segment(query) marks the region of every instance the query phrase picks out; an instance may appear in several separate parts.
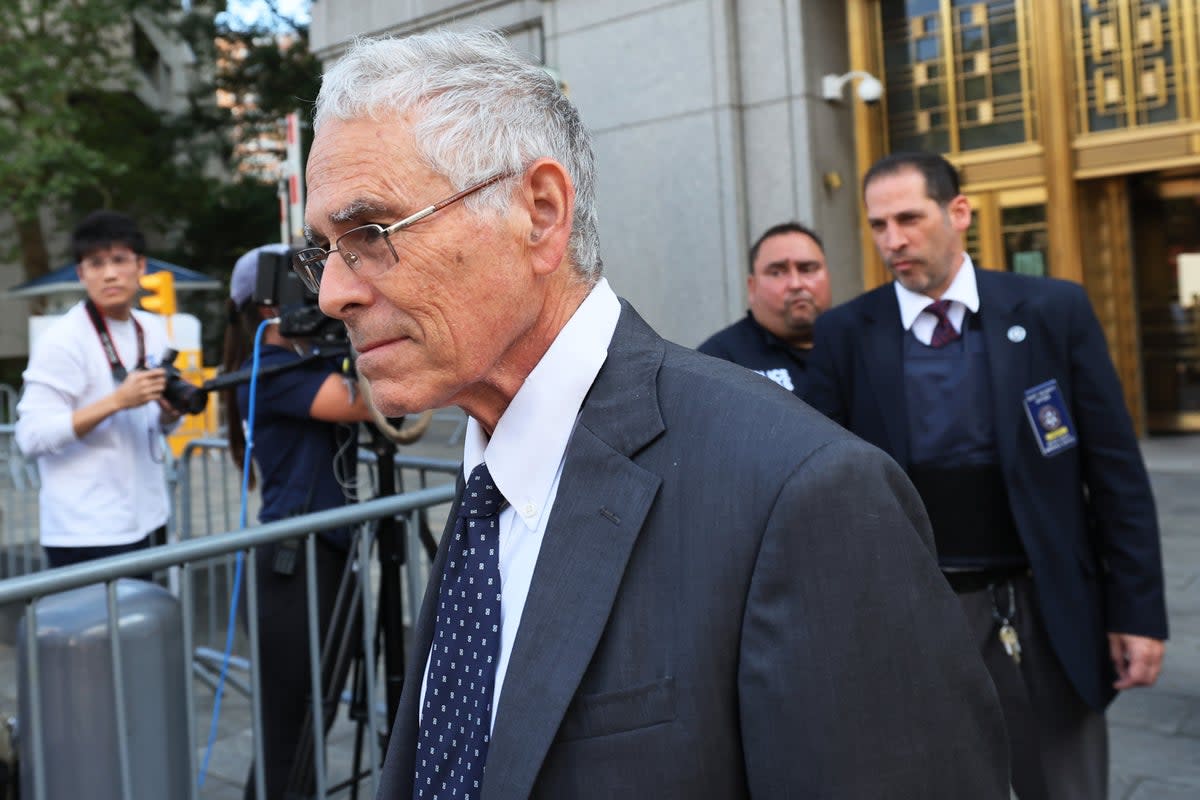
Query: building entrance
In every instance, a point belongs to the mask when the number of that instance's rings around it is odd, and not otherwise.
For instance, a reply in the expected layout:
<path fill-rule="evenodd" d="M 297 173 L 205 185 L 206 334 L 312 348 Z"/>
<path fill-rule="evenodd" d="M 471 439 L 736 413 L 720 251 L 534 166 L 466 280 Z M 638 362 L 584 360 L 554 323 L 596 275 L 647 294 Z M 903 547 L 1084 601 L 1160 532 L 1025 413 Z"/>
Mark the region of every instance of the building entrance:
<path fill-rule="evenodd" d="M 1200 170 L 1189 174 L 1161 173 L 1130 178 L 1137 298 L 1147 430 L 1152 433 L 1200 432 Z"/>

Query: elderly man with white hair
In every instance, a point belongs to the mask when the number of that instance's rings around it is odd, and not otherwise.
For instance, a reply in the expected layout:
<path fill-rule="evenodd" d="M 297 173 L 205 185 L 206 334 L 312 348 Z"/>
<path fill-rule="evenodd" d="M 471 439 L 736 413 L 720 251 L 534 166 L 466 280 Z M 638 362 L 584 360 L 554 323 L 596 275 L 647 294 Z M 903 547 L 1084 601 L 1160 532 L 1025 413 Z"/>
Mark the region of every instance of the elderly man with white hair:
<path fill-rule="evenodd" d="M 937 569 L 928 522 L 914 489 L 891 460 L 769 384 L 747 381 L 741 368 L 665 342 L 601 277 L 591 142 L 577 111 L 543 69 L 517 54 L 496 33 L 440 31 L 401 39 L 358 42 L 326 75 L 316 108 L 315 139 L 307 169 L 309 248 L 296 256 L 296 269 L 320 294 L 321 309 L 345 323 L 377 405 L 391 417 L 453 403 L 469 414 L 460 494 L 436 555 L 383 773 L 382 798 L 844 797 L 849 798 L 1008 798 L 1007 746 L 997 701 L 956 602 Z"/>

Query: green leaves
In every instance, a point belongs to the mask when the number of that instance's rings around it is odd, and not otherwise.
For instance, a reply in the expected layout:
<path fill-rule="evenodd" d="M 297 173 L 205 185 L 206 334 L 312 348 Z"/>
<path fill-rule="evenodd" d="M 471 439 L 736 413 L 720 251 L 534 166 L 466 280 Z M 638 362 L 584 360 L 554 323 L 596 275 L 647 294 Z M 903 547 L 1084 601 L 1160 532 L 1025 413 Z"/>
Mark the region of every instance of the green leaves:
<path fill-rule="evenodd" d="M 319 89 L 320 63 L 308 52 L 306 27 L 276 14 L 256 29 L 233 29 L 224 15 L 225 0 L 192 0 L 190 13 L 183 13 L 179 0 L 0 0 L 0 212 L 12 216 L 18 235 L 0 243 L 0 258 L 19 248 L 27 280 L 61 264 L 66 254 L 48 249 L 43 219 L 57 219 L 58 233 L 65 233 L 76 218 L 97 207 L 117 208 L 134 216 L 148 232 L 157 255 L 225 278 L 238 254 L 279 236 L 275 181 L 240 177 L 232 158 L 236 137 L 252 138 L 257 130 L 278 130 L 284 113 L 307 110 Z M 147 106 L 147 98 L 182 86 L 180 71 L 167 72 L 162 49 L 187 48 L 195 58 L 188 94 L 172 94 L 170 109 Z M 236 118 L 216 103 L 218 88 L 244 104 Z M 241 52 L 241 59 L 227 58 L 231 47 Z"/>
<path fill-rule="evenodd" d="M 6 156 L 0 163 L 0 206 L 23 220 L 33 219 L 41 208 L 64 202 L 79 188 L 96 182 L 96 172 L 110 173 L 121 170 L 104 153 L 79 137 L 85 114 L 72 100 L 81 92 L 127 88 L 133 78 L 129 44 L 135 7 L 142 16 L 170 7 L 160 0 L 32 0 L 28 2 L 0 4 L 0 144 Z"/>

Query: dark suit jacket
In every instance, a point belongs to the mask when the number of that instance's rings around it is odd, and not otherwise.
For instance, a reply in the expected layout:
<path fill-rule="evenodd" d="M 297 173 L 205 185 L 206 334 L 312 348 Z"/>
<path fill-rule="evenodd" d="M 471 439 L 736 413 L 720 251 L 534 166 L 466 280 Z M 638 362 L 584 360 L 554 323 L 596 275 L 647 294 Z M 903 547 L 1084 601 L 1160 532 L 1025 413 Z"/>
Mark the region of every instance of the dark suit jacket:
<path fill-rule="evenodd" d="M 526 798 L 886 798 L 1007 799 L 1007 753 L 1002 718 L 985 669 L 969 641 L 963 614 L 936 567 L 927 520 L 915 491 L 893 461 L 811 410 L 777 385 L 749 378 L 744 369 L 665 342 L 625 305 L 605 363 L 592 386 L 573 434 L 498 705 L 483 786 L 484 800 Z M 418 702 L 445 549 L 435 559 L 378 796 L 391 800 L 411 798 Z"/>
<path fill-rule="evenodd" d="M 1166 639 L 1167 631 L 1159 537 L 1150 485 L 1104 337 L 1084 290 L 1075 283 L 977 269 L 981 324 L 987 347 L 999 459 L 1018 531 L 1033 570 L 1041 613 L 1057 654 L 1083 700 L 1101 711 L 1114 695 L 1106 632 L 1122 632 Z M 819 410 L 893 456 L 903 468 L 909 465 L 908 419 L 903 382 L 903 331 L 894 287 L 888 283 L 818 318 L 806 400 Z M 1043 457 L 1025 413 L 1024 391 L 1051 379 L 1056 380 L 1077 429 L 1077 446 Z M 1018 326 L 1025 338 L 1012 342 L 1008 332 Z"/>

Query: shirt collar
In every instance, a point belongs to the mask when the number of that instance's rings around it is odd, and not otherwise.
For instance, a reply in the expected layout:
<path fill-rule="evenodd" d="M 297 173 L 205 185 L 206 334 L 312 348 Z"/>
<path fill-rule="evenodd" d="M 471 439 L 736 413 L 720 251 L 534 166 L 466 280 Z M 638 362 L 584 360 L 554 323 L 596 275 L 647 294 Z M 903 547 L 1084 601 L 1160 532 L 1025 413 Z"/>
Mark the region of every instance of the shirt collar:
<path fill-rule="evenodd" d="M 545 512 L 558 471 L 582 403 L 604 362 L 620 313 L 620 301 L 602 277 L 565 325 L 502 414 L 490 439 L 476 420 L 469 417 L 464 438 L 464 475 L 469 475 L 476 465 L 485 461 L 498 488 L 530 530 L 536 530 L 540 515 Z"/>
<path fill-rule="evenodd" d="M 971 257 L 964 251 L 962 265 L 949 286 L 943 294 L 941 299 L 956 301 L 972 312 L 978 312 L 980 304 L 974 267 Z M 934 298 L 906 289 L 898 280 L 893 283 L 899 305 L 902 326 L 906 331 L 910 329 L 921 312 L 932 302 Z"/>

